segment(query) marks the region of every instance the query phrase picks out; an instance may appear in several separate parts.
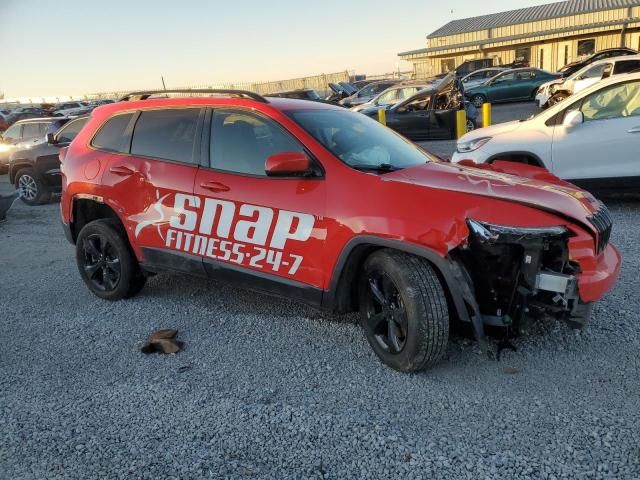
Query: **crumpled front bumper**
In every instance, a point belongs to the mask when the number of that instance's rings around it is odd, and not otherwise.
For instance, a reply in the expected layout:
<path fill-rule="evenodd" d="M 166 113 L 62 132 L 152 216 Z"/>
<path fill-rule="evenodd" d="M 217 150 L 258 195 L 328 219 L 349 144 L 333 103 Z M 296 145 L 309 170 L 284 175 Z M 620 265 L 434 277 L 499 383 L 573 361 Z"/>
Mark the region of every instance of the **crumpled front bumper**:
<path fill-rule="evenodd" d="M 541 108 L 547 104 L 550 97 L 547 93 L 538 93 L 535 98 L 536 103 L 539 108 Z"/>

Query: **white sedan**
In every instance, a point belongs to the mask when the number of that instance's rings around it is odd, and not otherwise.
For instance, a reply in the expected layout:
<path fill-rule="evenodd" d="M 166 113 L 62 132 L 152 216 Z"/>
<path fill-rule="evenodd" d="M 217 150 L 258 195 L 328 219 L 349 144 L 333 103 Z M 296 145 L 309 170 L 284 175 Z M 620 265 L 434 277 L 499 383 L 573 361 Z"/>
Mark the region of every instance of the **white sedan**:
<path fill-rule="evenodd" d="M 527 120 L 510 122 L 475 130 L 460 138 L 451 162 L 470 160 L 476 163 L 491 163 L 496 160 L 507 160 L 545 167 L 558 177 L 588 189 L 607 190 L 637 190 L 640 186 L 640 72 L 631 74 L 615 76 L 597 83 Z"/>

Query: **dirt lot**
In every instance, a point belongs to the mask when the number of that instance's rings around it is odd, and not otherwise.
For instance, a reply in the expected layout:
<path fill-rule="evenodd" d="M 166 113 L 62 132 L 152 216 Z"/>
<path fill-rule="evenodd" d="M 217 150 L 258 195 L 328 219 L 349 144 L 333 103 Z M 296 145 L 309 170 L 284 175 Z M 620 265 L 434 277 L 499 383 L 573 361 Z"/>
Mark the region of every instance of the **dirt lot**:
<path fill-rule="evenodd" d="M 640 478 L 640 344 L 639 255 L 640 200 L 607 200 L 615 223 L 612 240 L 625 257 L 619 286 L 596 306 L 591 324 L 582 332 L 571 331 L 562 324 L 544 323 L 528 337 L 516 340 L 518 353 L 507 352 L 502 362 L 489 361 L 468 338 L 452 336 L 445 361 L 432 370 L 416 375 L 399 374 L 380 365 L 352 317 L 330 317 L 293 303 L 187 277 L 164 275 L 151 279 L 139 297 L 116 303 L 100 301 L 84 287 L 76 270 L 73 247 L 64 240 L 55 203 L 36 208 L 17 204 L 0 230 L 0 322 L 2 345 L 0 352 L 0 479 L 100 478 L 450 478 L 463 479 Z M 150 332 L 161 327 L 178 328 L 187 350 L 172 356 L 144 356 L 139 349 Z M 5 176 L 0 176 L 0 190 L 10 190 Z"/>

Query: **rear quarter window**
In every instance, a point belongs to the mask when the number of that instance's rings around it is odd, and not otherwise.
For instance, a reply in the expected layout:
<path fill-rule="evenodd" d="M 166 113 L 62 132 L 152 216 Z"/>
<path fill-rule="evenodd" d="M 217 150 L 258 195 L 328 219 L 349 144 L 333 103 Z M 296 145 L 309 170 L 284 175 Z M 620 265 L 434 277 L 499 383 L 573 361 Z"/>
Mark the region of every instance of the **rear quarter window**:
<path fill-rule="evenodd" d="M 99 149 L 113 152 L 128 153 L 128 145 L 125 141 L 124 133 L 133 116 L 133 112 L 112 116 L 98 131 L 91 143 L 92 146 Z"/>

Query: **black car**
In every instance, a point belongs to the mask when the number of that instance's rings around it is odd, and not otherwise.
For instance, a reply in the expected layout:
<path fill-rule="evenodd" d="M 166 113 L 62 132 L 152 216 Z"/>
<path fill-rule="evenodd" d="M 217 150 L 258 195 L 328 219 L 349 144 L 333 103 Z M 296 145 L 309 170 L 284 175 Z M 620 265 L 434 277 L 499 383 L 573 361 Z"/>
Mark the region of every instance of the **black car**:
<path fill-rule="evenodd" d="M 332 92 L 333 93 L 324 100 L 331 102 L 337 103 L 343 99 L 345 99 L 356 93 L 359 90 L 348 82 L 340 82 L 338 83 L 329 83 L 328 85 Z"/>
<path fill-rule="evenodd" d="M 398 103 L 386 107 L 386 122 L 387 126 L 413 141 L 436 140 L 456 139 L 456 123 L 457 111 L 465 109 L 467 113 L 467 130 L 472 130 L 478 126 L 478 110 L 468 102 L 464 102 L 464 93 L 462 84 L 453 71 L 435 87 L 421 90 L 410 97 Z M 377 119 L 379 108 L 363 110 L 362 113 Z"/>
<path fill-rule="evenodd" d="M 25 149 L 15 151 L 11 156 L 9 164 L 9 181 L 13 183 L 21 198 L 27 205 L 38 205 L 50 200 L 52 194 L 61 192 L 61 185 L 59 151 L 63 147 L 68 146 L 85 124 L 89 117 L 81 117 L 67 122 L 54 134 L 48 133 L 45 139 Z"/>
<path fill-rule="evenodd" d="M 477 59 L 467 60 L 457 67 L 456 67 L 454 71 L 457 77 L 461 78 L 477 70 L 493 67 L 494 65 L 494 60 L 491 58 L 483 58 Z"/>
<path fill-rule="evenodd" d="M 586 66 L 597 61 L 602 60 L 607 58 L 630 55 L 637 55 L 639 52 L 630 48 L 620 47 L 618 48 L 614 48 L 602 50 L 590 56 L 578 61 L 570 63 L 561 68 L 559 71 L 565 78 L 571 75 Z"/>

